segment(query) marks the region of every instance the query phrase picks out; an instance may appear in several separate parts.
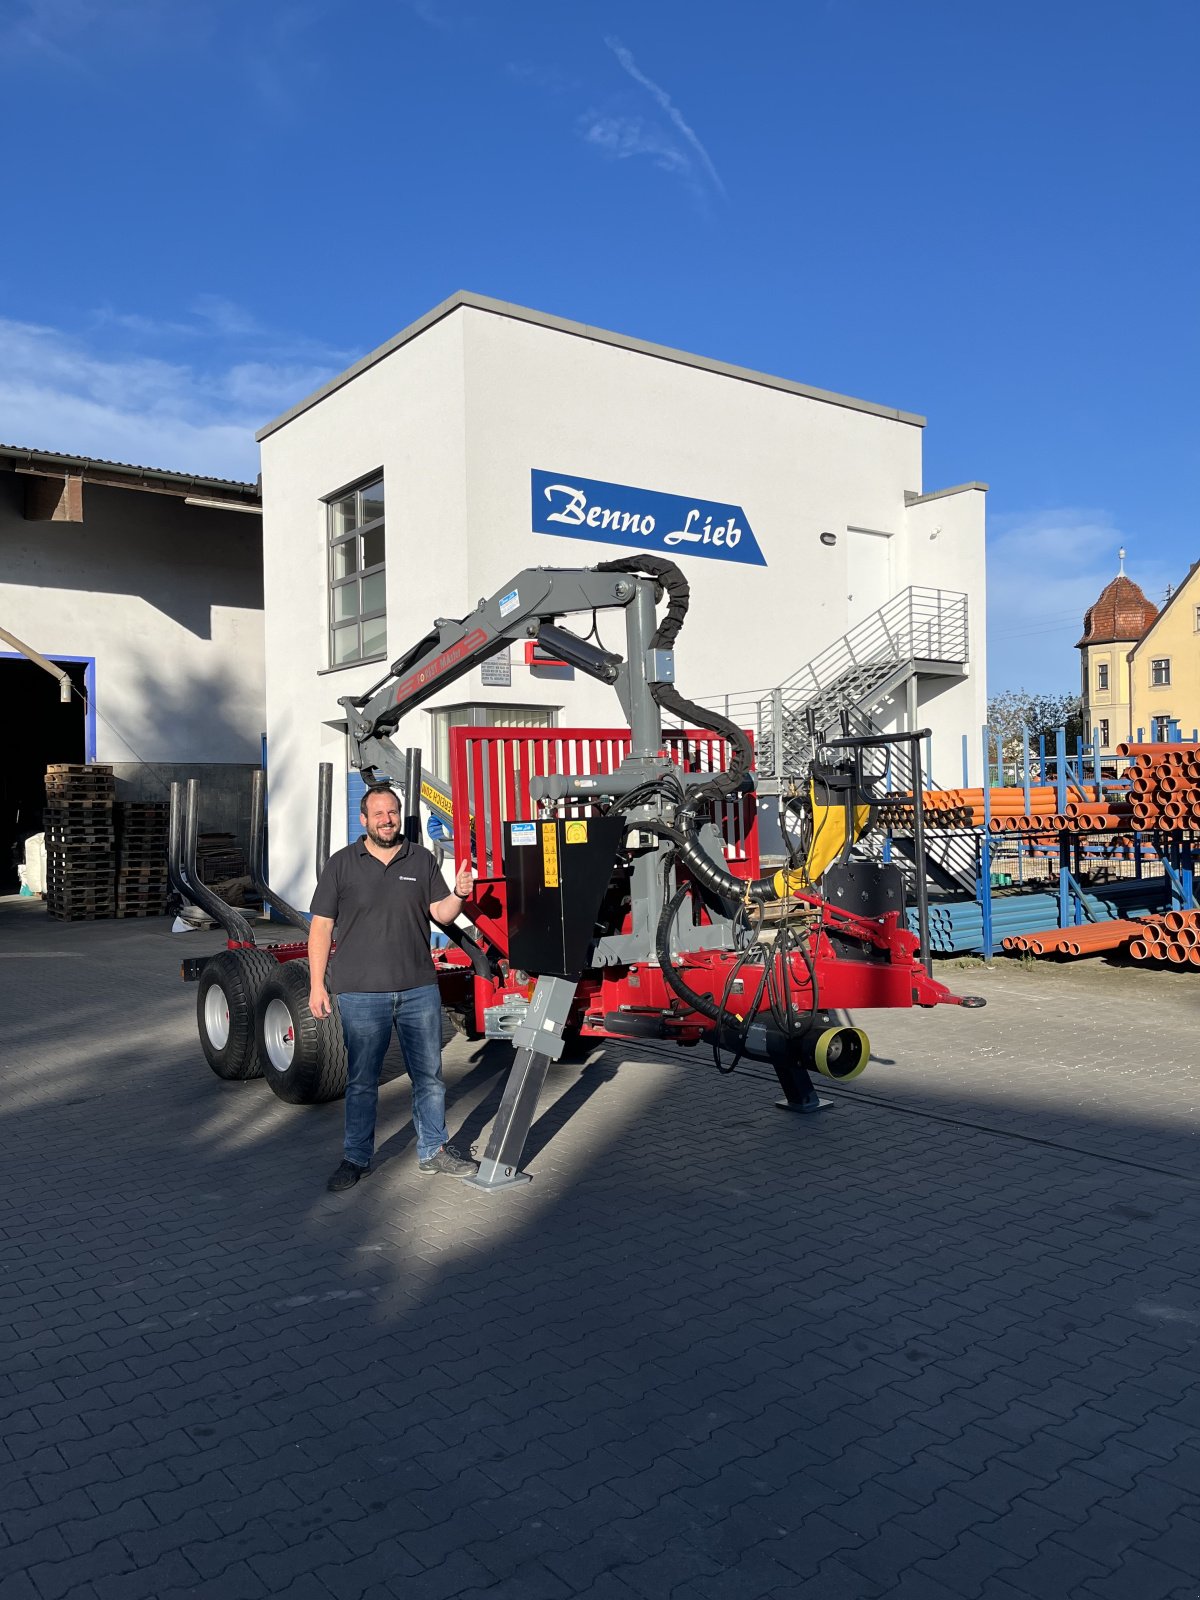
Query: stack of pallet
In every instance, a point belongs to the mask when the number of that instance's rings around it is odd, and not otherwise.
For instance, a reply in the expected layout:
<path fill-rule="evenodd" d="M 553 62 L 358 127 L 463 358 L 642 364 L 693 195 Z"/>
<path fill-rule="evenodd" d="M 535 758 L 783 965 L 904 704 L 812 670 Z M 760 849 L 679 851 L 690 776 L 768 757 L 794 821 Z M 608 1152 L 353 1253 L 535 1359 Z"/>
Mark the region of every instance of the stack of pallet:
<path fill-rule="evenodd" d="M 167 856 L 168 806 L 162 802 L 118 802 L 115 807 L 116 861 L 116 916 L 121 917 L 155 916 L 165 914 L 168 893 Z"/>
<path fill-rule="evenodd" d="M 246 863 L 244 851 L 236 843 L 233 835 L 228 833 L 209 832 L 200 834 L 197 843 L 197 872 L 202 883 L 212 885 L 241 877 L 246 873 Z"/>
<path fill-rule="evenodd" d="M 45 835 L 47 870 L 47 905 L 50 915 L 63 920 L 88 920 L 112 917 L 115 911 L 113 802 L 114 780 L 111 766 L 56 764 L 47 768 L 45 783 L 46 790 Z"/>

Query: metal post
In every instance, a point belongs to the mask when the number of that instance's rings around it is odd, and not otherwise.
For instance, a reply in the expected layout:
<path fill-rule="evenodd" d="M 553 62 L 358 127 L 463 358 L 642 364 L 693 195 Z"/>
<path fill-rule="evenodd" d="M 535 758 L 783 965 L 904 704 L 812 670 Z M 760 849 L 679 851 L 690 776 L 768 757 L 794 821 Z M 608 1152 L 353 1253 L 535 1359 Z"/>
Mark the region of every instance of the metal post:
<path fill-rule="evenodd" d="M 991 862 L 990 829 L 991 813 L 990 790 L 990 731 L 986 723 L 982 729 L 984 777 L 983 798 L 984 822 L 981 846 L 981 871 L 979 897 L 981 910 L 983 953 L 985 961 L 991 962 L 993 954 L 993 934 L 991 888 Z"/>
<path fill-rule="evenodd" d="M 1024 809 L 1026 817 L 1030 814 L 1031 808 L 1030 779 L 1030 741 L 1027 728 L 1022 728 L 1021 736 L 1024 796 Z"/>
<path fill-rule="evenodd" d="M 651 692 L 646 675 L 646 653 L 657 625 L 653 583 L 647 579 L 638 579 L 634 599 L 626 609 L 626 626 L 631 744 L 630 759 L 657 757 L 662 747 L 661 711 Z"/>
<path fill-rule="evenodd" d="M 921 960 L 928 976 L 933 977 L 929 938 L 929 921 L 923 807 L 923 788 L 920 743 L 919 736 L 911 740 L 912 748 L 914 843 L 917 865 L 918 928 Z"/>
<path fill-rule="evenodd" d="M 316 845 L 316 878 L 320 880 L 330 855 L 333 766 L 331 762 L 321 762 L 318 769 L 318 789 Z"/>
<path fill-rule="evenodd" d="M 783 777 L 784 762 L 783 688 L 776 688 L 771 691 L 772 713 L 772 741 L 773 777 Z M 811 753 L 815 756 L 815 750 Z"/>
<path fill-rule="evenodd" d="M 968 740 L 968 735 L 964 732 L 962 735 L 962 785 L 965 790 L 969 785 Z"/>
<path fill-rule="evenodd" d="M 405 803 L 404 836 L 409 841 L 419 843 L 421 838 L 420 823 L 420 797 L 422 777 L 422 750 L 418 747 L 406 747 L 404 759 L 404 799 Z"/>

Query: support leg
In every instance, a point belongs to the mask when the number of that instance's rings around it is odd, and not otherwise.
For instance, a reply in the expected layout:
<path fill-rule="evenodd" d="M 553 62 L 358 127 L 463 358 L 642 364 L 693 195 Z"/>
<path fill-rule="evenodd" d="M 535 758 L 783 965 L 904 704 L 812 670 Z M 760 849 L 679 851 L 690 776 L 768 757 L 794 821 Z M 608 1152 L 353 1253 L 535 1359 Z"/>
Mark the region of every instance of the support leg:
<path fill-rule="evenodd" d="M 530 1179 L 519 1170 L 521 1155 L 536 1113 L 538 1100 L 551 1061 L 560 1058 L 563 1048 L 563 1030 L 568 1019 L 577 986 L 573 980 L 543 976 L 538 981 L 527 1015 L 513 1036 L 515 1057 L 489 1141 L 477 1174 L 462 1181 L 489 1191 Z"/>
<path fill-rule="evenodd" d="M 806 1070 L 798 1062 L 790 1063 L 776 1060 L 772 1063 L 785 1096 L 774 1103 L 780 1109 L 807 1114 L 814 1113 L 831 1107 L 833 1102 L 818 1095 Z"/>

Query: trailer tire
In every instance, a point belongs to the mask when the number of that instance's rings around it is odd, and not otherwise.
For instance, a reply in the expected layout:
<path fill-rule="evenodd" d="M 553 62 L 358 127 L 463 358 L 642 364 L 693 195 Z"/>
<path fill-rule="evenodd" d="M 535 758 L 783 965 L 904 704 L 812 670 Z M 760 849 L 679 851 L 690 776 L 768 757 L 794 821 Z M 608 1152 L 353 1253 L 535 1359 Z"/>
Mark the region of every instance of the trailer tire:
<path fill-rule="evenodd" d="M 267 1084 L 280 1099 L 290 1104 L 318 1104 L 341 1097 L 345 1091 L 347 1076 L 347 1054 L 337 1009 L 327 1018 L 315 1018 L 309 1006 L 310 975 L 308 961 L 303 958 L 280 963 L 261 989 L 255 1016 L 255 1034 Z"/>
<path fill-rule="evenodd" d="M 255 1022 L 258 999 L 266 982 L 278 968 L 277 960 L 265 951 L 246 948 L 222 951 L 206 962 L 199 980 L 197 999 L 197 1023 L 202 1050 L 214 1074 L 226 1081 L 245 1081 L 263 1076 L 263 1060 L 257 1048 Z"/>

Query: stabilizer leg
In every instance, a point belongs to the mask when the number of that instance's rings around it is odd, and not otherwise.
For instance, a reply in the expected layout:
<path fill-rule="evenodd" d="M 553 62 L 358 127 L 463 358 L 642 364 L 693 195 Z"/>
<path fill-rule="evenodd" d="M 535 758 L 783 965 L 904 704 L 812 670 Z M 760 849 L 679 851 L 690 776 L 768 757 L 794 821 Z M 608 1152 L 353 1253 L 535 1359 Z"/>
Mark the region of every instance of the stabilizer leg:
<path fill-rule="evenodd" d="M 797 1062 L 788 1062 L 773 1060 L 772 1064 L 785 1096 L 774 1103 L 780 1109 L 806 1114 L 815 1113 L 831 1107 L 833 1102 L 818 1095 L 806 1070 Z"/>
<path fill-rule="evenodd" d="M 539 1096 L 552 1060 L 557 1060 L 563 1051 L 563 1031 L 571 1010 L 577 985 L 574 980 L 544 976 L 539 979 L 525 1019 L 513 1034 L 515 1057 L 484 1156 L 476 1174 L 463 1182 L 490 1191 L 530 1179 L 520 1171 L 520 1158 L 537 1110 Z"/>

